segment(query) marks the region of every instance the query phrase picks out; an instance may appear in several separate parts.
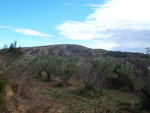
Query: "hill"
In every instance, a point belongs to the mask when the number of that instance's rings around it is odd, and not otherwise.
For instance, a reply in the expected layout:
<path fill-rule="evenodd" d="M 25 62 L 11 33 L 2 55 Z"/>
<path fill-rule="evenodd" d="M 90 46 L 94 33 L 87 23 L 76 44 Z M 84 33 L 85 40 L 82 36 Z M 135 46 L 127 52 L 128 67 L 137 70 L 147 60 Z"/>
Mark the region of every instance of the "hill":
<path fill-rule="evenodd" d="M 33 47 L 29 47 L 23 48 L 23 49 L 27 55 L 31 55 L 35 56 L 38 55 L 42 55 L 59 56 L 64 56 L 79 55 L 85 57 L 94 57 L 103 56 L 105 57 L 110 56 L 120 58 L 134 57 L 138 57 L 142 58 L 145 57 L 145 54 L 139 53 L 126 52 L 116 51 L 109 51 L 102 49 L 93 49 L 78 45 L 68 44 L 62 44 L 58 45 L 54 45 L 46 46 Z"/>

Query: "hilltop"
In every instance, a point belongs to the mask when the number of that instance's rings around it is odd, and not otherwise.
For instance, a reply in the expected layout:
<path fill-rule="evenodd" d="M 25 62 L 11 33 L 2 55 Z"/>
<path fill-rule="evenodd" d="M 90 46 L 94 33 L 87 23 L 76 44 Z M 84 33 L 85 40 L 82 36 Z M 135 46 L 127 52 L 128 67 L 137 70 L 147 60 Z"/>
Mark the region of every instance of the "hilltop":
<path fill-rule="evenodd" d="M 80 45 L 68 44 L 61 44 L 59 45 L 42 46 L 36 47 L 27 47 L 23 48 L 23 49 L 27 55 L 34 55 L 32 56 L 41 55 L 58 56 L 66 56 L 77 55 L 85 57 L 94 57 L 105 56 L 103 57 L 111 56 L 119 58 L 135 57 L 139 57 L 142 58 L 146 55 L 142 53 L 123 52 L 119 51 L 110 51 L 102 49 L 93 49 L 85 47 Z"/>

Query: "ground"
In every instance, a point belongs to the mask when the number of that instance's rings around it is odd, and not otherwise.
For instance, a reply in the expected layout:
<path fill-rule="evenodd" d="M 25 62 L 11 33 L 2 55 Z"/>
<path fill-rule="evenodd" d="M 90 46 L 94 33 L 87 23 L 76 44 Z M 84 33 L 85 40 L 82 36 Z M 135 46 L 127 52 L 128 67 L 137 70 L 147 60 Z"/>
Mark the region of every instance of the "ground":
<path fill-rule="evenodd" d="M 125 106 L 122 108 L 126 110 L 125 111 L 120 113 L 130 113 L 129 110 L 134 104 L 138 103 L 138 96 L 133 93 L 123 91 L 103 89 L 98 89 L 95 91 L 89 91 L 85 93 L 84 94 L 83 85 L 80 81 L 70 80 L 69 82 L 69 86 L 65 87 L 58 87 L 58 83 L 59 83 L 57 79 L 53 79 L 53 81 L 51 82 L 46 82 L 42 80 L 38 79 L 35 79 L 35 90 L 36 94 L 35 98 L 36 102 L 35 104 L 38 104 L 38 106 L 36 110 L 37 113 L 98 113 L 96 112 L 103 113 L 115 113 L 119 110 L 121 105 Z"/>

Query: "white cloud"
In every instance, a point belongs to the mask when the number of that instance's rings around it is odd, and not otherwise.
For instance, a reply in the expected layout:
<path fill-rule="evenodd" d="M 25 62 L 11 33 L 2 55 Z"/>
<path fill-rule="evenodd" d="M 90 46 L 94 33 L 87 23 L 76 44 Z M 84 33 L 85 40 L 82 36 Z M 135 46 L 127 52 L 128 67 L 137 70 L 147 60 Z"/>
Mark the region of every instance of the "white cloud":
<path fill-rule="evenodd" d="M 55 41 L 49 38 L 42 37 L 41 39 L 53 41 Z"/>
<path fill-rule="evenodd" d="M 9 26 L 0 26 L 0 28 L 12 28 Z"/>
<path fill-rule="evenodd" d="M 96 7 L 92 9 L 98 8 L 97 7 L 101 7 L 101 5 L 99 4 L 87 4 L 83 6 L 85 6 Z"/>
<path fill-rule="evenodd" d="M 20 28 L 22 29 L 10 29 L 13 31 L 21 33 L 27 35 L 39 36 L 43 37 L 47 37 L 51 36 L 51 35 L 39 32 L 40 31 L 35 31 L 35 30 Z"/>
<path fill-rule="evenodd" d="M 96 49 L 104 49 L 111 50 L 116 47 L 117 47 L 121 46 L 116 44 L 117 43 L 111 42 L 97 41 L 95 41 L 94 44 L 89 44 L 85 45 L 85 46 Z"/>
<path fill-rule="evenodd" d="M 41 44 L 43 42 L 34 41 L 26 40 L 22 40 L 25 42 L 38 44 Z"/>
<path fill-rule="evenodd" d="M 59 34 L 64 36 L 65 37 L 70 39 L 83 40 L 100 40 L 100 42 L 103 46 L 102 48 L 106 49 L 111 48 L 111 49 L 116 48 L 120 45 L 119 48 L 125 48 L 123 49 L 130 48 L 138 48 L 139 45 L 141 48 L 145 48 L 146 43 L 150 42 L 150 13 L 149 15 L 150 7 L 150 0 L 107 0 L 105 4 L 101 5 L 95 4 L 88 5 L 94 7 L 94 13 L 90 14 L 85 20 L 84 22 L 72 21 L 67 21 L 60 25 L 56 26 L 56 30 L 60 30 Z M 94 43 L 97 44 L 99 43 Z M 144 43 L 145 45 L 142 44 Z"/>

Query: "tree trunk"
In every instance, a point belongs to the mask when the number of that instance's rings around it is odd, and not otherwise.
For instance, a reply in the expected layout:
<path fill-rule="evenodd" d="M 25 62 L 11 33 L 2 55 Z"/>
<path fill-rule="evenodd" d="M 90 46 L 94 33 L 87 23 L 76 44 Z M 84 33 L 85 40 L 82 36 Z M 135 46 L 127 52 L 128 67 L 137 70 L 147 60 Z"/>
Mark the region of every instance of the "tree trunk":
<path fill-rule="evenodd" d="M 51 81 L 51 74 L 47 72 L 47 81 Z"/>

